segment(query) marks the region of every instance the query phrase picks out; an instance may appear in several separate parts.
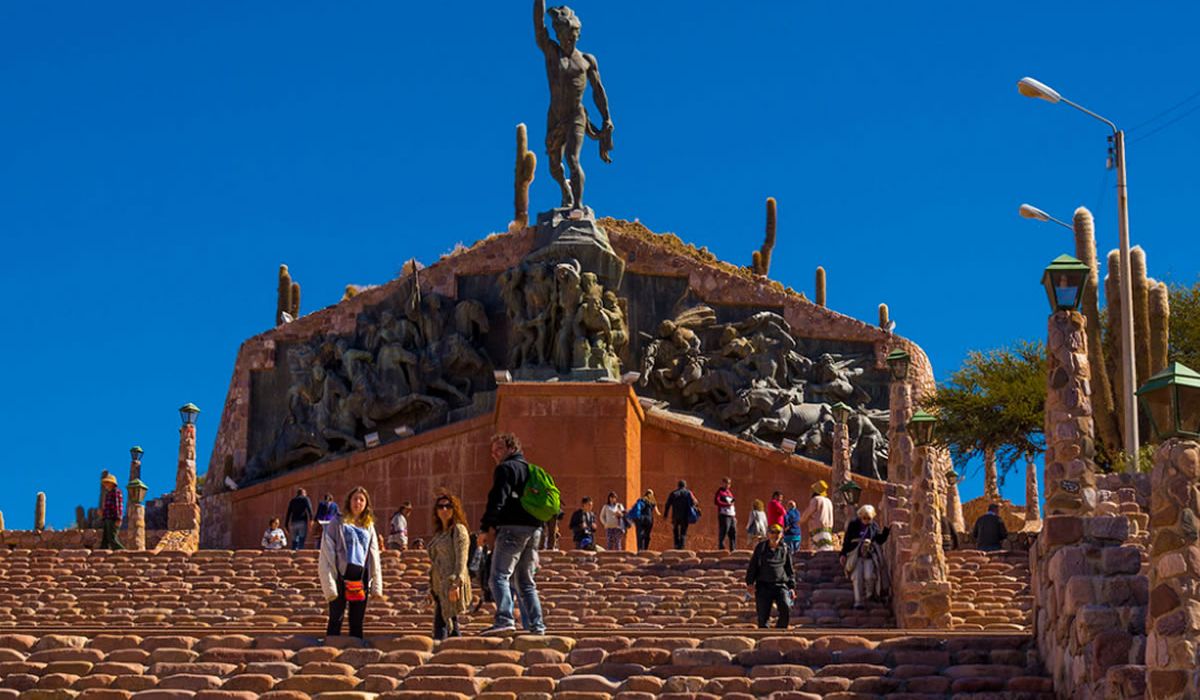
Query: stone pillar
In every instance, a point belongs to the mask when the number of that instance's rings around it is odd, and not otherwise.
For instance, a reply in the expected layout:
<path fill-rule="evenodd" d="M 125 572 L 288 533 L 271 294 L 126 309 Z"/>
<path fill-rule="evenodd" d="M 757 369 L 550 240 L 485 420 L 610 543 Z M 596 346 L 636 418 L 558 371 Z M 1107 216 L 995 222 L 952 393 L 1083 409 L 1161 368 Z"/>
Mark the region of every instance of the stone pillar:
<path fill-rule="evenodd" d="M 38 492 L 36 496 L 34 520 L 34 530 L 39 532 L 45 529 L 46 496 L 44 492 Z"/>
<path fill-rule="evenodd" d="M 998 473 L 996 463 L 995 448 L 985 448 L 984 452 L 985 480 L 985 484 L 984 497 L 991 503 L 998 503 L 1002 500 L 998 485 Z"/>
<path fill-rule="evenodd" d="M 1197 530 L 1197 517 L 1200 513 L 1200 443 L 1172 437 L 1156 450 L 1152 475 L 1150 564 L 1149 568 L 1150 604 L 1146 627 L 1148 634 L 1146 652 L 1148 699 L 1200 698 L 1200 679 L 1196 639 L 1200 637 L 1200 535 Z"/>
<path fill-rule="evenodd" d="M 1046 436 L 1045 471 L 1046 515 L 1085 515 L 1094 511 L 1097 501 L 1093 416 L 1090 395 L 1090 367 L 1087 352 L 1086 319 L 1081 313 L 1061 309 L 1050 316 L 1048 327 L 1048 358 L 1047 395 L 1045 404 Z"/>
<path fill-rule="evenodd" d="M 953 484 L 948 484 L 948 492 L 947 496 L 948 504 L 948 521 L 957 533 L 962 533 L 966 532 L 966 528 L 961 499 L 957 482 Z"/>
<path fill-rule="evenodd" d="M 937 506 L 937 453 L 931 447 L 918 447 L 915 454 L 918 471 L 914 480 L 910 508 L 910 532 L 912 551 L 910 558 L 904 564 L 899 597 L 901 604 L 901 623 L 904 628 L 948 628 L 953 624 L 950 612 L 951 585 L 948 581 L 947 566 L 943 549 L 940 516 Z"/>
<path fill-rule="evenodd" d="M 129 547 L 134 550 L 144 550 L 146 546 L 145 513 L 145 505 L 140 502 L 131 504 L 128 508 L 127 531 L 130 537 Z"/>
<path fill-rule="evenodd" d="M 5 528 L 4 527 L 4 520 L 3 513 L 4 512 L 0 511 L 0 532 L 3 532 Z"/>
<path fill-rule="evenodd" d="M 913 407 L 911 386 L 908 381 L 899 381 L 893 380 L 890 384 L 888 440 L 889 441 L 888 480 L 892 482 L 906 485 L 911 484 L 914 446 L 906 428 L 914 412 Z"/>
<path fill-rule="evenodd" d="M 176 486 L 172 503 L 168 506 L 168 530 L 178 530 L 199 531 L 200 511 L 197 501 L 196 488 L 197 479 L 196 470 L 196 441 L 195 424 L 186 424 L 181 427 L 176 479 Z"/>
<path fill-rule="evenodd" d="M 842 421 L 835 421 L 833 433 L 832 480 L 830 496 L 834 504 L 834 521 L 833 528 L 836 534 L 844 532 L 848 519 L 856 516 L 849 513 L 851 507 L 846 505 L 839 489 L 842 484 L 850 479 L 851 470 L 850 465 L 850 451 L 848 429 L 846 422 Z"/>
<path fill-rule="evenodd" d="M 1039 492 L 1036 461 L 1032 454 L 1026 454 L 1026 497 L 1025 518 L 1026 522 L 1035 522 L 1041 519 L 1039 503 Z"/>
<path fill-rule="evenodd" d="M 126 483 L 131 483 L 135 480 L 140 480 L 141 463 L 141 459 L 131 459 L 129 478 Z"/>

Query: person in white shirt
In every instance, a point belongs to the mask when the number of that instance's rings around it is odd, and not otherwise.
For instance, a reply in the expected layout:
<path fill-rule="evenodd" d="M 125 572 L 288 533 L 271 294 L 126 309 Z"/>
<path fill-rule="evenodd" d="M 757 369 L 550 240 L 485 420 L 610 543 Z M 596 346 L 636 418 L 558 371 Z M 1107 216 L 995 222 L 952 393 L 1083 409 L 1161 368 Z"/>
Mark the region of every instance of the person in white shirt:
<path fill-rule="evenodd" d="M 412 508 L 412 503 L 406 500 L 401 506 L 393 515 L 390 521 L 389 528 L 389 535 L 386 542 L 388 546 L 398 550 L 405 550 L 409 547 L 408 526 L 407 517 L 411 514 Z"/>
<path fill-rule="evenodd" d="M 606 536 L 606 549 L 610 551 L 624 550 L 625 525 L 624 518 L 626 507 L 618 501 L 618 495 L 614 492 L 609 492 L 606 503 L 602 508 L 599 515 L 601 526 L 605 528 Z"/>
<path fill-rule="evenodd" d="M 279 518 L 272 518 L 269 523 L 269 527 L 265 532 L 261 544 L 262 548 L 266 550 L 279 550 L 284 549 L 287 545 L 287 534 L 281 529 Z"/>
<path fill-rule="evenodd" d="M 807 526 L 813 546 L 816 551 L 834 551 L 833 520 L 833 503 L 828 497 L 828 483 L 822 480 L 812 484 L 812 496 L 800 519 L 801 523 Z"/>

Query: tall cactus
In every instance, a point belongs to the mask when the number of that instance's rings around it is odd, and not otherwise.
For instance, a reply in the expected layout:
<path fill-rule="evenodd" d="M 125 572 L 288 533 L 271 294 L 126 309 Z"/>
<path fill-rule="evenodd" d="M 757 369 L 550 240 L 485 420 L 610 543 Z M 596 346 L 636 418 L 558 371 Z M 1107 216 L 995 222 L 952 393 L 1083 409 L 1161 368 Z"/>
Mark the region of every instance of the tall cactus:
<path fill-rule="evenodd" d="M 890 317 L 889 308 L 886 303 L 881 303 L 878 308 L 879 312 L 879 327 L 882 329 L 887 330 L 890 324 Z"/>
<path fill-rule="evenodd" d="M 513 221 L 517 229 L 522 229 L 528 226 L 529 218 L 529 189 L 535 175 L 536 167 L 536 155 L 527 149 L 527 132 L 525 123 L 519 123 L 516 128 L 516 155 L 515 172 L 514 217 Z"/>
<path fill-rule="evenodd" d="M 1149 300 L 1150 352 L 1150 374 L 1156 373 L 1166 368 L 1168 361 L 1169 335 L 1169 290 L 1166 284 L 1162 282 L 1156 282 L 1150 287 Z"/>
<path fill-rule="evenodd" d="M 814 299 L 816 304 L 822 307 L 826 307 L 826 270 L 821 266 L 817 266 L 815 274 L 815 286 Z"/>
<path fill-rule="evenodd" d="M 1116 415 L 1111 378 L 1107 368 L 1099 308 L 1099 270 L 1095 242 L 1094 219 L 1089 210 L 1080 206 L 1074 213 L 1074 224 L 1076 257 L 1089 267 L 1089 277 L 1082 301 L 1082 312 L 1086 318 L 1089 362 L 1092 368 L 1092 393 L 1095 410 L 1095 423 L 1098 436 L 1109 454 L 1115 454 L 1121 450 L 1120 426 L 1115 420 Z"/>
<path fill-rule="evenodd" d="M 769 274 L 772 253 L 776 240 L 777 217 L 776 200 L 772 197 L 768 197 L 766 201 L 766 222 L 764 243 L 759 250 L 753 252 L 751 270 L 756 274 L 765 276 Z"/>
<path fill-rule="evenodd" d="M 1144 380 L 1150 376 L 1150 354 L 1149 285 L 1145 252 L 1140 246 L 1134 246 L 1130 252 L 1130 260 L 1132 288 L 1136 370 L 1139 381 Z"/>
<path fill-rule="evenodd" d="M 285 323 L 284 313 L 290 314 L 292 306 L 291 298 L 292 288 L 292 281 L 286 264 L 281 264 L 279 268 L 277 298 L 277 305 L 275 323 L 277 326 Z"/>
<path fill-rule="evenodd" d="M 300 298 L 301 290 L 298 282 L 293 282 L 291 285 L 290 302 L 290 313 L 294 321 L 300 317 Z"/>

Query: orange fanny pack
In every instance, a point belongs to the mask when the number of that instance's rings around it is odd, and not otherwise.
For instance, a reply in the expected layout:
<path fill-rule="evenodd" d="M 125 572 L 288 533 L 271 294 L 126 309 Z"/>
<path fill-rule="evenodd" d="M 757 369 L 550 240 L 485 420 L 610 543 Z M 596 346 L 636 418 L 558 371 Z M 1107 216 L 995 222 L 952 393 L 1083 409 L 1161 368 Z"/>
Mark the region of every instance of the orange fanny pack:
<path fill-rule="evenodd" d="M 347 601 L 363 601 L 366 597 L 366 593 L 363 581 L 353 581 L 347 580 L 345 583 L 345 597 Z"/>

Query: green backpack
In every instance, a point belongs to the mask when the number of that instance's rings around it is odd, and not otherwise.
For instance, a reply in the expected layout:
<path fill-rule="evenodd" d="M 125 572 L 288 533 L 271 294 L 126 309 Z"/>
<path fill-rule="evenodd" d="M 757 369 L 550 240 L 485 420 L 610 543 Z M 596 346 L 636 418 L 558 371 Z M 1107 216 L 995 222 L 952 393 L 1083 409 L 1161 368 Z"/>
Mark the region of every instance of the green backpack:
<path fill-rule="evenodd" d="M 560 493 L 549 473 L 537 465 L 529 463 L 527 479 L 520 501 L 523 508 L 531 515 L 544 522 L 554 519 L 561 511 Z"/>

